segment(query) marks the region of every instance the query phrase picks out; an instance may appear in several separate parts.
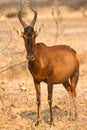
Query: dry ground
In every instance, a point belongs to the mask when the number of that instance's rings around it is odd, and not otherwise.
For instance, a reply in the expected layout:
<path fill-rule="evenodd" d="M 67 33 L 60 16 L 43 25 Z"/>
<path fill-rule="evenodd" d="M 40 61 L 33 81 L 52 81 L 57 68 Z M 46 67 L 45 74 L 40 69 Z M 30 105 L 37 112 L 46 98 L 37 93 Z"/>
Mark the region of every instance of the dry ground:
<path fill-rule="evenodd" d="M 67 10 L 65 7 L 61 8 L 64 20 L 61 26 L 66 25 L 62 34 L 59 38 L 57 44 L 65 44 L 69 45 L 78 51 L 80 60 L 80 76 L 77 88 L 77 100 L 78 116 L 78 120 L 74 121 L 68 121 L 69 113 L 69 98 L 68 94 L 64 88 L 63 89 L 62 85 L 58 85 L 54 86 L 53 105 L 54 120 L 55 126 L 54 126 L 50 128 L 49 123 L 49 110 L 47 100 L 47 89 L 46 84 L 42 83 L 41 82 L 42 94 L 42 108 L 43 122 L 38 128 L 34 126 L 37 116 L 36 95 L 33 82 L 32 77 L 28 71 L 27 66 L 26 54 L 25 51 L 23 41 L 16 33 L 13 29 L 13 27 L 23 30 L 22 27 L 17 19 L 18 18 L 8 19 L 4 17 L 1 17 L 0 24 L 0 35 L 1 33 L 0 40 L 0 94 L 0 130 L 55 130 L 87 130 L 87 18 L 83 17 L 81 12 L 79 11 L 74 12 L 74 11 Z M 42 24 L 44 24 L 44 28 L 42 32 L 38 35 L 37 41 L 41 41 L 46 43 L 48 45 L 54 45 L 55 38 L 56 32 L 56 27 L 52 17 L 51 11 L 51 7 L 49 8 L 38 8 L 38 20 L 36 24 L 36 28 L 37 28 Z M 29 11 L 30 15 L 25 18 L 25 22 L 30 22 L 31 16 L 32 18 L 32 13 L 30 12 Z M 22 92 L 20 88 L 25 88 Z M 15 63 L 15 68 L 14 66 Z"/>

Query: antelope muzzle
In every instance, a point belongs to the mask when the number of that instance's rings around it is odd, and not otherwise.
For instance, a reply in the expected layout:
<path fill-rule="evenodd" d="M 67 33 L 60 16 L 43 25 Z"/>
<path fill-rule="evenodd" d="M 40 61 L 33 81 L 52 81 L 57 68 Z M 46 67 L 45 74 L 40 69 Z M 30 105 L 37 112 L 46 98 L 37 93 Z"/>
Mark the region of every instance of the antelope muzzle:
<path fill-rule="evenodd" d="M 28 55 L 26 56 L 29 61 L 34 61 L 35 59 L 36 58 L 32 55 Z"/>

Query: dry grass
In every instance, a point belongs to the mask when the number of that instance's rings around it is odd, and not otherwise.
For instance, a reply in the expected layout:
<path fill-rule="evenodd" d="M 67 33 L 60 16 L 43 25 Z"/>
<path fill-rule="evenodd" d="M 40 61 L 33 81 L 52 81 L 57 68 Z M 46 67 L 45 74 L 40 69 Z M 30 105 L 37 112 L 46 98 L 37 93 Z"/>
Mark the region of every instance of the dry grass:
<path fill-rule="evenodd" d="M 62 8 L 62 9 L 64 13 L 63 18 L 64 16 L 64 23 L 66 27 L 63 33 L 59 39 L 58 44 L 66 44 L 71 46 L 76 50 L 78 51 L 81 63 L 80 68 L 80 75 L 79 82 L 77 88 L 77 98 L 78 112 L 78 116 L 79 116 L 77 121 L 73 122 L 68 121 L 69 112 L 69 108 L 68 106 L 69 100 L 68 95 L 66 91 L 62 86 L 63 85 L 57 85 L 54 87 L 53 108 L 55 126 L 54 126 L 50 128 L 49 123 L 49 110 L 47 100 L 47 89 L 46 84 L 43 83 L 41 84 L 42 88 L 42 106 L 43 122 L 38 128 L 34 126 L 35 122 L 37 118 L 37 107 L 35 101 L 36 103 L 36 95 L 33 82 L 32 77 L 28 71 L 27 66 L 26 55 L 24 47 L 23 41 L 16 33 L 12 28 L 13 26 L 18 28 L 22 30 L 22 28 L 17 18 L 11 19 L 9 19 L 5 18 L 0 20 L 0 33 L 3 37 L 0 37 L 0 51 L 4 48 L 9 44 L 6 49 L 3 50 L 5 51 L 0 52 L 0 72 L 1 70 L 0 77 L 0 111 L 0 130 L 55 130 L 86 130 L 87 128 L 87 73 L 87 23 L 87 19 L 83 17 L 81 13 L 79 11 L 75 12 L 69 12 L 66 8 Z M 40 41 L 44 42 L 48 45 L 53 45 L 56 33 L 55 28 L 55 24 L 53 20 L 51 12 L 51 8 L 45 8 L 45 6 L 42 10 L 41 8 L 38 9 L 39 13 L 38 20 L 36 24 L 36 28 L 40 27 L 39 26 L 39 25 L 44 24 L 44 29 L 39 35 L 36 42 Z M 29 22 L 32 16 L 31 12 L 26 18 L 25 16 L 26 22 Z M 22 86 L 23 87 L 27 90 L 25 91 L 21 91 Z M 14 66 L 15 63 L 16 67 L 9 68 L 10 66 Z M 22 62 L 21 64 L 19 63 Z"/>

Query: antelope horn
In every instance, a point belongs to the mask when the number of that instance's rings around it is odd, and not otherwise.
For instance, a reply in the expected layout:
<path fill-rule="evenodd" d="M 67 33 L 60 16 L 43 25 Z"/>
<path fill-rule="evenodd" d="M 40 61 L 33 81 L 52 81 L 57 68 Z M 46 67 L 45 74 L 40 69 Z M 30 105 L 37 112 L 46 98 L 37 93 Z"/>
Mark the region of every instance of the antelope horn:
<path fill-rule="evenodd" d="M 22 10 L 19 10 L 18 13 L 18 18 L 23 27 L 26 28 L 28 25 L 23 21 L 22 16 Z"/>
<path fill-rule="evenodd" d="M 34 27 L 35 24 L 37 19 L 37 11 L 36 11 L 32 8 L 30 6 L 31 9 L 34 13 L 34 17 L 32 21 L 29 26 Z"/>

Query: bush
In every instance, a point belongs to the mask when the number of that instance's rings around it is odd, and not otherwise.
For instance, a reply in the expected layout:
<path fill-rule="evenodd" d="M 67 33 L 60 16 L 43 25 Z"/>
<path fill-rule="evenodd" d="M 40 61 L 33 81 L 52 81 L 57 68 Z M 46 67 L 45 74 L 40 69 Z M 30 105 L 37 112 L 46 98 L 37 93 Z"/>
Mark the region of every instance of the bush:
<path fill-rule="evenodd" d="M 17 17 L 18 13 L 16 12 L 13 12 L 6 14 L 7 19 L 8 18 L 12 18 Z M 27 13 L 23 12 L 23 16 L 27 15 L 25 14 Z"/>

